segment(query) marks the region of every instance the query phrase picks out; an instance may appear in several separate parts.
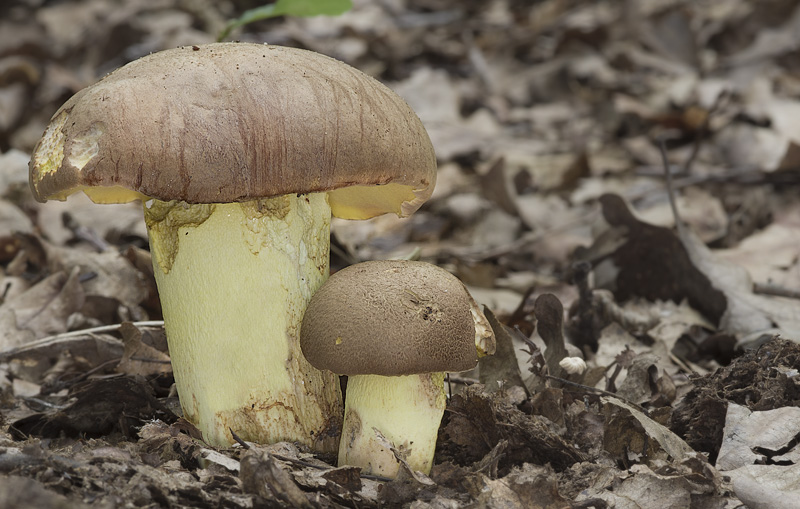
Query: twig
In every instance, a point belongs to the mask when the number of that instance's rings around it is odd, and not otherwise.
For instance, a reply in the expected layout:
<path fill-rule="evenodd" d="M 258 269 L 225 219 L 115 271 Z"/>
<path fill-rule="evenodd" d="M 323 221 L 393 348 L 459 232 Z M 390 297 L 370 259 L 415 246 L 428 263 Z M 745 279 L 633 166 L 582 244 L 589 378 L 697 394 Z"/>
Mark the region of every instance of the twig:
<path fill-rule="evenodd" d="M 566 385 L 573 386 L 588 391 L 597 393 L 617 399 L 640 410 L 647 415 L 649 415 L 648 411 L 639 405 L 617 394 L 604 390 L 574 382 L 561 378 L 545 374 L 544 377 L 551 380 L 558 381 Z"/>
<path fill-rule="evenodd" d="M 279 460 L 300 466 L 313 468 L 319 470 L 335 470 L 335 468 L 328 465 L 320 465 L 310 462 L 304 460 L 287 457 L 273 453 L 268 453 L 273 457 Z M 389 482 L 394 479 L 378 475 L 370 474 L 359 474 L 361 478 L 384 482 Z"/>
<path fill-rule="evenodd" d="M 470 385 L 474 385 L 480 383 L 477 379 L 459 376 L 458 375 L 448 374 L 450 382 L 454 384 L 465 385 L 469 386 Z"/>
<path fill-rule="evenodd" d="M 234 432 L 232 428 L 229 427 L 229 432 L 230 432 L 233 439 L 241 446 L 246 450 L 250 449 L 250 445 L 248 444 L 243 440 Z"/>
<path fill-rule="evenodd" d="M 696 159 L 704 139 L 704 136 L 708 134 L 711 119 L 723 102 L 729 95 L 728 90 L 722 90 L 717 96 L 711 107 L 708 111 L 702 125 L 695 136 L 692 151 L 683 166 L 683 173 L 688 175 L 691 171 L 691 167 Z"/>
<path fill-rule="evenodd" d="M 136 361 L 146 363 L 154 363 L 169 364 L 172 362 L 169 360 L 159 359 L 155 359 L 142 357 L 131 356 L 129 360 Z"/>
<path fill-rule="evenodd" d="M 57 343 L 68 339 L 87 335 L 91 336 L 97 333 L 110 332 L 119 330 L 122 324 L 114 324 L 112 325 L 107 325 L 67 332 L 38 339 L 15 348 L 6 351 L 0 352 L 0 361 L 20 353 Z M 142 328 L 158 328 L 163 327 L 164 321 L 153 320 L 155 321 L 146 321 L 132 322 L 135 327 Z"/>
<path fill-rule="evenodd" d="M 114 358 L 101 363 L 94 367 L 83 372 L 75 373 L 76 372 L 63 373 L 51 384 L 42 384 L 40 391 L 40 395 L 46 395 L 54 393 L 66 388 L 70 388 L 86 380 L 92 375 L 120 362 L 122 358 Z M 68 375 L 74 375 L 74 378 L 67 378 Z"/>
<path fill-rule="evenodd" d="M 73 233 L 74 237 L 88 243 L 98 252 L 103 252 L 108 250 L 110 246 L 105 240 L 100 237 L 96 231 L 91 228 L 79 224 L 71 214 L 65 211 L 62 215 L 62 224 Z"/>
<path fill-rule="evenodd" d="M 783 287 L 772 283 L 753 283 L 753 292 L 758 294 L 776 296 L 794 299 L 800 299 L 800 290 Z"/>
<path fill-rule="evenodd" d="M 667 155 L 666 145 L 664 139 L 660 138 L 658 141 L 666 178 L 668 196 L 669 202 L 675 221 L 676 227 L 680 233 L 683 228 L 683 224 L 677 208 L 674 189 L 673 185 L 672 174 L 669 168 L 669 163 Z"/>
<path fill-rule="evenodd" d="M 33 406 L 29 403 L 33 403 L 42 407 L 47 408 L 53 410 L 62 410 L 70 405 L 58 405 L 51 403 L 39 398 L 33 397 L 23 397 L 22 400 L 27 404 L 30 409 Z"/>

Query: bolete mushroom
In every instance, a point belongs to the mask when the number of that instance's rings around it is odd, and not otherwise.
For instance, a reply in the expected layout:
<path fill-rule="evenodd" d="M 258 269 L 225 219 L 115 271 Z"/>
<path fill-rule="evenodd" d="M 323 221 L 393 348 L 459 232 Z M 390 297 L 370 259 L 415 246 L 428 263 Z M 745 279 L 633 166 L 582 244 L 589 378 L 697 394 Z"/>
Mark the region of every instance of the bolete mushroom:
<path fill-rule="evenodd" d="M 142 200 L 178 394 L 186 418 L 198 426 L 207 442 L 219 445 L 232 443 L 231 429 L 242 439 L 266 443 L 284 440 L 298 441 L 321 451 L 335 450 L 342 409 L 338 378 L 310 367 L 300 352 L 298 330 L 308 300 L 329 274 L 330 215 L 359 220 L 390 212 L 403 216 L 413 213 L 430 195 L 435 182 L 435 155 L 424 127 L 409 106 L 388 88 L 350 66 L 314 52 L 262 44 L 222 43 L 178 48 L 152 54 L 128 64 L 74 95 L 56 112 L 32 155 L 29 180 L 36 200 L 59 199 L 81 190 L 97 203 Z"/>
<path fill-rule="evenodd" d="M 382 444 L 375 431 L 379 432 L 404 454 L 410 467 L 428 474 L 432 465 L 438 429 L 445 407 L 444 374 L 474 368 L 479 356 L 493 353 L 495 348 L 494 334 L 487 320 L 462 283 L 446 270 L 424 262 L 402 261 L 373 261 L 352 265 L 333 274 L 311 299 L 301 326 L 301 346 L 309 362 L 318 368 L 348 376 L 344 421 L 339 449 L 339 465 L 361 466 L 363 472 L 392 477 L 396 476 L 399 465 L 392 452 Z"/>

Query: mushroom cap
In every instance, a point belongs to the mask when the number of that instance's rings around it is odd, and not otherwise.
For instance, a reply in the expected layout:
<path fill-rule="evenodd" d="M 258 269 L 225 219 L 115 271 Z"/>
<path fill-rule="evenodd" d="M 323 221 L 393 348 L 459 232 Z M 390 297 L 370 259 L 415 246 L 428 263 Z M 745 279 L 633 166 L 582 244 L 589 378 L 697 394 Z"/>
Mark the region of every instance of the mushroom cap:
<path fill-rule="evenodd" d="M 227 203 L 295 193 L 328 192 L 333 214 L 345 218 L 366 218 L 389 212 L 406 215 L 417 209 L 431 194 L 435 183 L 436 161 L 431 142 L 419 118 L 401 98 L 380 82 L 337 60 L 310 51 L 270 45 L 246 43 L 219 43 L 176 48 L 148 55 L 122 67 L 74 95 L 55 113 L 30 162 L 30 184 L 36 200 L 61 199 L 82 190 L 97 202 L 123 202 L 138 199 L 180 200 L 190 203 Z"/>
<path fill-rule="evenodd" d="M 312 365 L 319 369 L 326 369 L 338 374 L 395 376 L 448 371 L 463 371 L 475 367 L 478 356 L 476 347 L 478 324 L 472 313 L 481 315 L 477 305 L 461 282 L 446 270 L 424 262 L 404 261 L 371 261 L 350 266 L 333 274 L 313 296 L 306 310 L 301 328 L 300 341 L 303 354 Z"/>

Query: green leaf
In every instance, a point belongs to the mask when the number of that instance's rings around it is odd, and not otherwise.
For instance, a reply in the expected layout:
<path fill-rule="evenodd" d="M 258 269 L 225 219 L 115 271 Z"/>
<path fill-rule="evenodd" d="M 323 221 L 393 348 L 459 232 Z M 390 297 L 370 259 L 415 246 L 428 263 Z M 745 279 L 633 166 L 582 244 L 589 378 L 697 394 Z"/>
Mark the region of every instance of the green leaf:
<path fill-rule="evenodd" d="M 253 22 L 280 16 L 310 17 L 320 15 L 336 16 L 341 14 L 352 8 L 352 0 L 277 0 L 277 2 L 246 11 L 238 18 L 229 21 L 218 37 L 217 42 L 225 39 L 232 30 Z"/>
<path fill-rule="evenodd" d="M 300 17 L 307 17 L 319 15 L 326 15 L 330 16 L 339 15 L 352 8 L 352 0 L 279 0 L 274 4 L 276 12 L 283 15 L 288 15 Z"/>

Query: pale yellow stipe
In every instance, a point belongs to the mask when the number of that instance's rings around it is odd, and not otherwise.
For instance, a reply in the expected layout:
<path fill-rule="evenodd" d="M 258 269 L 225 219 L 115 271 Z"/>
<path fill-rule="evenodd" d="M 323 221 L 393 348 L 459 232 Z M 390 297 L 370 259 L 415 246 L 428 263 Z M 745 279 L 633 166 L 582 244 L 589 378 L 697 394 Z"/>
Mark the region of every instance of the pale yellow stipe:
<path fill-rule="evenodd" d="M 330 210 L 325 194 L 283 196 L 243 203 L 203 205 L 152 201 L 144 206 L 156 276 L 178 392 L 186 418 L 199 427 L 207 443 L 224 446 L 233 442 L 229 428 L 244 440 L 271 443 L 283 440 L 303 442 L 316 450 L 336 450 L 335 432 L 342 409 L 337 376 L 317 370 L 306 362 L 299 347 L 298 328 L 308 301 L 328 275 Z"/>
<path fill-rule="evenodd" d="M 444 373 L 387 377 L 375 375 L 357 375 L 348 377 L 345 417 L 339 451 L 339 466 L 350 465 L 362 467 L 362 472 L 394 478 L 400 468 L 392 452 L 381 445 L 375 434 L 375 428 L 406 456 L 406 460 L 413 469 L 429 473 L 432 466 L 438 430 L 446 404 L 443 381 Z"/>

